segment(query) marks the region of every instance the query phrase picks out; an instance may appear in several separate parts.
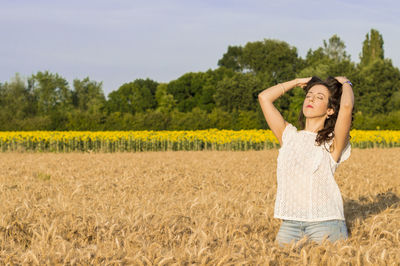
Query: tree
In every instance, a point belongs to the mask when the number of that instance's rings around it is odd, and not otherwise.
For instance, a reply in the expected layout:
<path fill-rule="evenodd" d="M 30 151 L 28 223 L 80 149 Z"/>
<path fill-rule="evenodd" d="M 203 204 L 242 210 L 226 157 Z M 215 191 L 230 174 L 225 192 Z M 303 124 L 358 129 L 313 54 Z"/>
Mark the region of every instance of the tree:
<path fill-rule="evenodd" d="M 171 111 L 176 105 L 176 101 L 173 96 L 172 94 L 168 94 L 167 91 L 167 84 L 165 83 L 160 83 L 157 87 L 156 93 L 155 96 L 157 102 L 157 106 L 158 106 L 156 110 L 166 113 Z"/>
<path fill-rule="evenodd" d="M 81 111 L 87 111 L 91 113 L 95 112 L 99 112 L 104 106 L 105 102 L 105 97 L 102 88 L 102 82 L 98 82 L 90 80 L 87 76 L 84 80 L 75 79 L 73 83 L 74 87 L 72 94 L 73 103 L 74 107 Z"/>
<path fill-rule="evenodd" d="M 249 130 L 250 129 L 257 129 L 261 127 L 262 126 L 259 120 L 258 119 L 256 111 L 246 110 L 239 110 L 238 113 L 238 115 L 235 127 L 237 129 Z"/>
<path fill-rule="evenodd" d="M 228 50 L 218 62 L 219 65 L 229 68 L 239 72 L 252 72 L 256 74 L 263 74 L 268 73 L 272 78 L 274 83 L 285 81 L 294 78 L 296 73 L 302 66 L 302 60 L 298 56 L 296 48 L 291 46 L 287 43 L 282 41 L 269 39 L 264 39 L 263 41 L 249 42 L 243 47 L 235 47 L 229 46 Z"/>
<path fill-rule="evenodd" d="M 30 82 L 37 106 L 37 111 L 38 117 L 41 117 L 50 121 L 42 130 L 65 130 L 68 119 L 67 114 L 73 109 L 72 100 L 72 92 L 69 88 L 68 83 L 64 78 L 57 74 L 50 73 L 48 70 L 44 72 L 39 72 L 35 75 L 32 75 Z"/>
<path fill-rule="evenodd" d="M 104 94 L 102 90 L 102 82 L 91 81 L 87 76 L 84 80 L 75 79 L 73 83 L 74 85 L 74 89 L 72 92 L 72 100 L 74 108 L 68 114 L 68 121 L 66 128 L 70 130 L 100 130 L 104 129 L 104 123 L 106 118 L 103 112 L 105 104 L 105 99 Z"/>
<path fill-rule="evenodd" d="M 400 70 L 392 65 L 391 59 L 385 59 L 383 60 L 376 60 L 368 65 L 361 68 L 354 80 L 354 84 L 358 86 L 354 88 L 354 92 L 356 100 L 355 107 L 355 111 L 361 111 L 363 115 L 373 115 L 392 111 L 393 103 L 391 100 L 392 96 L 396 96 L 396 92 L 400 90 Z"/>
<path fill-rule="evenodd" d="M 142 79 L 138 79 L 132 82 L 123 84 L 120 88 L 116 91 L 111 92 L 108 96 L 108 100 L 106 104 L 106 108 L 108 113 L 116 112 L 125 113 L 129 113 L 134 114 L 138 112 L 144 112 L 148 109 L 154 109 L 156 105 L 155 95 L 158 83 L 149 79 L 144 80 Z"/>
<path fill-rule="evenodd" d="M 68 82 L 62 77 L 57 74 L 53 74 L 47 71 L 43 72 L 39 72 L 35 75 L 32 76 L 34 89 L 33 90 L 37 101 L 38 107 L 38 111 L 40 115 L 47 115 L 57 111 L 69 111 L 72 107 L 72 93 L 68 86 Z"/>
<path fill-rule="evenodd" d="M 0 107 L 2 111 L 7 113 L 13 118 L 17 118 L 22 119 L 26 116 L 29 109 L 29 92 L 25 84 L 25 83 L 19 75 L 20 74 L 16 74 L 14 78 L 12 78 L 10 82 L 5 84 L 0 87 Z"/>
<path fill-rule="evenodd" d="M 323 40 L 323 47 L 320 47 L 315 50 L 309 49 L 306 56 L 305 63 L 305 68 L 300 71 L 298 76 L 301 77 L 317 76 L 324 79 L 329 76 L 337 76 L 337 75 L 350 77 L 354 73 L 355 69 L 355 65 L 351 62 L 350 57 L 345 50 L 345 45 L 338 35 L 334 34 L 328 41 Z"/>
<path fill-rule="evenodd" d="M 197 106 L 200 98 L 201 98 L 202 90 L 206 80 L 206 75 L 202 72 L 195 73 L 193 72 L 189 72 L 180 77 L 179 78 L 168 83 L 167 88 L 167 93 L 172 95 L 176 102 L 177 109 L 181 112 L 190 112 L 193 108 Z"/>
<path fill-rule="evenodd" d="M 18 73 L 11 80 L 10 82 L 4 84 L 0 84 L 0 129 L 5 130 L 24 130 L 23 123 L 24 120 L 33 117 L 35 114 L 35 107 L 34 100 L 31 89 L 21 77 Z"/>
<path fill-rule="evenodd" d="M 336 62 L 340 62 L 344 60 L 350 60 L 350 56 L 346 53 L 345 49 L 346 47 L 344 43 L 340 38 L 338 35 L 335 34 L 329 39 L 327 43 L 325 39 L 323 42 L 324 47 L 323 49 L 324 55 L 325 55 L 330 59 L 334 60 Z"/>
<path fill-rule="evenodd" d="M 209 70 L 204 73 L 204 83 L 202 87 L 200 95 L 197 95 L 197 105 L 200 109 L 205 110 L 210 114 L 216 105 L 214 98 L 216 92 L 216 88 L 219 81 L 226 77 L 231 77 L 236 73 L 231 69 L 225 67 L 221 67 L 214 70 Z"/>
<path fill-rule="evenodd" d="M 212 111 L 208 114 L 208 122 L 209 120 L 208 128 L 225 129 L 231 129 L 232 127 L 232 115 L 228 112 L 224 111 L 220 108 L 216 107 L 214 107 Z"/>
<path fill-rule="evenodd" d="M 400 87 L 397 87 L 388 103 L 387 108 L 389 111 L 400 110 Z"/>
<path fill-rule="evenodd" d="M 217 107 L 221 107 L 225 111 L 231 112 L 234 110 L 255 110 L 257 102 L 258 97 L 258 93 L 262 90 L 262 84 L 259 78 L 253 74 L 249 73 L 244 74 L 238 73 L 231 77 L 227 77 L 220 81 L 217 85 L 216 93 L 214 97 Z"/>
<path fill-rule="evenodd" d="M 293 91 L 293 95 L 289 100 L 289 106 L 290 107 L 285 110 L 283 110 L 283 116 L 286 120 L 295 125 L 300 126 L 297 122 L 298 122 L 298 120 L 299 114 L 302 108 L 305 96 L 304 90 L 302 88 L 298 87 L 291 90 Z"/>
<path fill-rule="evenodd" d="M 287 43 L 282 41 L 265 39 L 264 41 L 252 42 L 247 43 L 243 50 L 243 60 L 245 69 L 259 73 L 269 73 L 273 79 L 277 82 L 285 81 L 295 77 L 295 73 L 297 70 L 299 64 L 299 60 L 297 52 L 297 48 L 291 46 Z"/>
<path fill-rule="evenodd" d="M 227 51 L 219 61 L 218 59 L 218 66 L 223 67 L 225 67 L 239 72 L 243 70 L 243 66 L 241 61 L 243 53 L 243 48 L 240 46 L 228 46 L 228 50 Z"/>
<path fill-rule="evenodd" d="M 384 50 L 383 45 L 384 43 L 382 35 L 376 30 L 371 28 L 370 32 L 370 36 L 368 32 L 366 35 L 366 38 L 363 43 L 362 52 L 360 56 L 360 65 L 363 66 L 367 65 L 372 62 L 378 59 L 384 60 Z"/>
<path fill-rule="evenodd" d="M 195 107 L 189 112 L 179 112 L 178 110 L 174 110 L 171 114 L 171 118 L 170 129 L 173 130 L 201 130 L 205 129 L 209 127 L 208 115 L 206 111 L 201 109 L 197 107 Z"/>

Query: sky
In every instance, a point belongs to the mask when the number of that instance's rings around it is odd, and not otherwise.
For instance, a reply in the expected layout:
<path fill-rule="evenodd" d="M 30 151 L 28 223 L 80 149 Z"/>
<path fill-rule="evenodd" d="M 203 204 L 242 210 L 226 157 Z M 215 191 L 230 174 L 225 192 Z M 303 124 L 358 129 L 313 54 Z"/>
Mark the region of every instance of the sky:
<path fill-rule="evenodd" d="M 189 72 L 200 72 L 218 68 L 217 62 L 227 50 L 229 45 L 243 46 L 248 42 L 261 41 L 265 39 L 274 39 L 284 41 L 297 48 L 299 56 L 304 58 L 308 50 L 323 46 L 323 40 L 327 40 L 336 33 L 345 44 L 352 61 L 359 62 L 359 57 L 366 35 L 372 28 L 378 30 L 383 37 L 385 57 L 390 58 L 396 67 L 400 67 L 400 30 L 399 1 L 341 0 L 320 1 L 308 0 L 299 1 L 291 0 L 150 0 L 34 0 L 0 0 L 0 83 L 9 82 L 18 72 L 24 79 L 40 71 L 47 71 L 61 75 L 69 82 L 71 89 L 73 80 L 87 77 L 98 82 L 102 82 L 105 95 L 117 89 L 123 84 L 140 78 L 144 79 L 149 78 L 158 82 L 170 82 Z"/>

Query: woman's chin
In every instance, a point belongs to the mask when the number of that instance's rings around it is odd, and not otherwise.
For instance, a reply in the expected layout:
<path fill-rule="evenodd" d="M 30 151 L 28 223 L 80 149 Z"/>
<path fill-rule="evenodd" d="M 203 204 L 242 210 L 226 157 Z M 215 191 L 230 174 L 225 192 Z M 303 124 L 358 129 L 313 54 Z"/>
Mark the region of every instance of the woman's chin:
<path fill-rule="evenodd" d="M 309 110 L 307 110 L 307 107 L 304 111 L 303 109 L 303 113 L 306 118 L 309 118 L 313 116 L 313 113 Z"/>
<path fill-rule="evenodd" d="M 319 115 L 314 113 L 315 112 L 305 111 L 307 112 L 303 112 L 305 118 L 309 118 L 308 119 L 320 117 Z"/>

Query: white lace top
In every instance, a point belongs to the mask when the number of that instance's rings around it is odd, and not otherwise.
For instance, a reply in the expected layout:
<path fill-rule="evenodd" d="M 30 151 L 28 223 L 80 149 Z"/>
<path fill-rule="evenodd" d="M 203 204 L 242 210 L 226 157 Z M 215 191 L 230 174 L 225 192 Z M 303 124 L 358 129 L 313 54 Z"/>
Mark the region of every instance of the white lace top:
<path fill-rule="evenodd" d="M 274 213 L 274 217 L 282 219 L 304 221 L 320 221 L 334 219 L 344 220 L 343 203 L 339 188 L 334 178 L 334 173 L 340 163 L 349 158 L 351 151 L 350 141 L 343 151 L 338 162 L 334 161 L 329 150 L 332 140 L 324 145 L 318 146 L 315 142 L 317 134 L 309 131 L 297 131 L 296 127 L 289 123 L 284 130 L 282 137 L 282 145 L 279 151 L 277 162 L 277 192 Z"/>

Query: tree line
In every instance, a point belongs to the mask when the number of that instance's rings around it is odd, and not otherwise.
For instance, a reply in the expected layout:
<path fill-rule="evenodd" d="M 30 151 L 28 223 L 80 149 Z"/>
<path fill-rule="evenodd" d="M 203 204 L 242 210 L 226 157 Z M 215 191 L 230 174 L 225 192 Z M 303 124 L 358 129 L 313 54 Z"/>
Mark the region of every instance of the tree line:
<path fill-rule="evenodd" d="M 324 79 L 328 76 L 347 76 L 354 85 L 355 100 L 353 129 L 393 129 L 400 130 L 400 72 L 384 54 L 382 35 L 373 28 L 367 34 L 362 46 L 359 63 L 353 62 L 346 51 L 344 42 L 335 34 L 328 40 L 323 40 L 323 45 L 315 50 L 309 49 L 304 59 L 299 56 L 296 48 L 283 41 L 271 39 L 249 42 L 243 46 L 228 46 L 227 50 L 218 61 L 218 68 L 202 72 L 189 72 L 167 83 L 162 83 L 149 79 L 139 79 L 126 83 L 110 93 L 106 100 L 101 83 L 87 78 L 74 80 L 71 88 L 66 79 L 56 73 L 41 71 L 23 80 L 17 73 L 9 82 L 0 83 L 0 131 L 25 130 L 192 130 L 212 128 L 225 129 L 269 129 L 258 102 L 258 94 L 272 85 L 299 77 L 318 76 Z M 305 95 L 301 88 L 294 88 L 276 101 L 275 105 L 288 121 L 297 125 L 297 118 Z"/>

